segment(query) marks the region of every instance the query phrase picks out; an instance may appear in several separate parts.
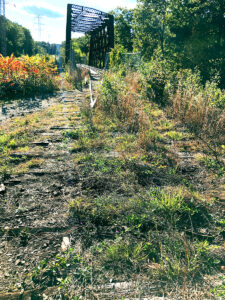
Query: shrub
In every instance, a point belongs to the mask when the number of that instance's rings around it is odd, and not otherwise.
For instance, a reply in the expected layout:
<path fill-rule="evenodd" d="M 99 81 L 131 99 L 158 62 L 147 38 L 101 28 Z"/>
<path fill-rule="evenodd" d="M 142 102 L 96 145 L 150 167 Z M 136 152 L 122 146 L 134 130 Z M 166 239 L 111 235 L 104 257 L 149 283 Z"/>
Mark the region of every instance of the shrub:
<path fill-rule="evenodd" d="M 145 148 L 145 145 L 148 139 L 146 134 L 146 130 L 149 130 L 151 126 L 151 123 L 147 114 L 144 109 L 144 106 L 138 94 L 139 89 L 139 75 L 136 73 L 128 73 L 124 79 L 121 75 L 117 73 L 107 73 L 103 79 L 102 85 L 99 91 L 100 95 L 99 108 L 107 114 L 114 118 L 118 119 L 119 123 L 126 131 L 131 132 L 139 133 L 139 137 L 141 138 L 140 144 Z M 143 138 L 144 134 L 147 138 Z"/>
<path fill-rule="evenodd" d="M 165 87 L 170 77 L 172 77 L 173 73 L 171 70 L 170 65 L 163 57 L 160 51 L 156 51 L 153 56 L 150 62 L 142 63 L 140 67 L 140 71 L 141 93 L 144 98 L 158 103 L 164 105 L 167 103 L 168 97 L 165 91 Z"/>
<path fill-rule="evenodd" d="M 117 45 L 114 47 L 115 48 L 111 50 L 110 55 L 110 68 L 118 69 L 123 63 L 123 57 L 125 52 L 126 52 L 123 46 L 121 45 Z"/>
<path fill-rule="evenodd" d="M 42 57 L 38 55 L 32 57 L 24 56 L 17 58 L 12 55 L 10 57 L 6 57 L 0 56 L 0 98 L 9 98 L 17 96 L 22 96 L 33 95 L 45 92 L 51 92 L 54 90 L 58 89 L 59 79 L 57 75 L 57 68 L 54 63 L 52 58 L 48 57 Z"/>

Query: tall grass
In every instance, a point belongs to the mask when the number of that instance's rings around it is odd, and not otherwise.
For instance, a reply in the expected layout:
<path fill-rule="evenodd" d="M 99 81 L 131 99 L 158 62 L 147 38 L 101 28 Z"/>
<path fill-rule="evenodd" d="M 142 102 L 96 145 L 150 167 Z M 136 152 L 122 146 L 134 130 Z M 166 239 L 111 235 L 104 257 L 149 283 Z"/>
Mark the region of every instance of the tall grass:
<path fill-rule="evenodd" d="M 225 142 L 225 136 L 224 132 L 225 126 L 225 92 L 219 89 L 215 81 L 207 82 L 204 87 L 200 82 L 200 78 L 198 73 L 194 73 L 190 70 L 183 70 L 177 74 L 177 89 L 170 93 L 171 113 L 188 126 L 196 135 L 202 139 L 211 143 L 215 146 L 222 146 Z"/>
<path fill-rule="evenodd" d="M 205 142 L 209 146 L 217 153 L 225 143 L 225 137 L 224 133 L 225 125 L 225 92 L 219 88 L 217 82 L 219 78 L 215 78 L 203 84 L 199 71 L 185 70 L 175 71 L 172 65 L 159 54 L 155 53 L 153 59 L 148 63 L 143 62 L 138 72 L 124 71 L 116 71 L 108 73 L 104 76 L 102 87 L 100 89 L 100 97 L 99 108 L 107 114 L 118 119 L 122 123 L 125 130 L 138 133 L 138 139 L 139 145 L 143 148 L 148 148 L 149 145 L 154 142 L 154 136 L 151 131 L 152 126 L 149 116 L 145 111 L 144 106 L 145 101 L 152 101 L 162 106 L 166 106 L 168 111 L 175 119 L 179 120 L 186 126 L 199 138 Z"/>
<path fill-rule="evenodd" d="M 138 134 L 138 143 L 142 148 L 146 148 L 150 142 L 150 137 L 148 132 L 151 128 L 151 122 L 148 115 L 145 111 L 143 102 L 140 95 L 140 90 L 139 77 L 138 73 L 129 73 L 124 77 L 116 73 L 107 73 L 104 77 L 102 85 L 99 92 L 100 93 L 99 98 L 98 108 L 108 115 L 118 120 L 120 125 L 124 130 Z"/>

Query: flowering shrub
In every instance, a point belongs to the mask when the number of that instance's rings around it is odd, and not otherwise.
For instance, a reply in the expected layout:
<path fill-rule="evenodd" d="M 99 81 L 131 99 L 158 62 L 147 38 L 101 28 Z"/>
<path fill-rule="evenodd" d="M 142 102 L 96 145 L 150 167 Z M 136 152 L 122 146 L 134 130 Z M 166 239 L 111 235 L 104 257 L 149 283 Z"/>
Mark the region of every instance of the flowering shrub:
<path fill-rule="evenodd" d="M 24 96 L 38 94 L 46 92 L 50 92 L 54 90 L 58 89 L 59 77 L 57 74 L 57 68 L 54 63 L 52 58 L 48 57 L 43 57 L 38 55 L 30 57 L 28 56 L 24 56 L 17 58 L 12 55 L 9 57 L 4 57 L 0 54 L 0 99 L 9 98 L 16 96 Z"/>

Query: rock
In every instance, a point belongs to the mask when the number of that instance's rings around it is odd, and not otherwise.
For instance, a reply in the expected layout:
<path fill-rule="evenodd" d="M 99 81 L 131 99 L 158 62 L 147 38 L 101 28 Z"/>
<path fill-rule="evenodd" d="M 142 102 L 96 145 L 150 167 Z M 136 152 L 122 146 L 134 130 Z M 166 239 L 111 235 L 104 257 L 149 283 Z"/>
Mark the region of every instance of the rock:
<path fill-rule="evenodd" d="M 61 246 L 61 250 L 64 252 L 68 250 L 70 248 L 71 242 L 69 237 L 63 237 L 63 240 Z"/>
<path fill-rule="evenodd" d="M 0 187 L 0 193 L 4 193 L 6 189 L 4 184 L 1 184 Z"/>

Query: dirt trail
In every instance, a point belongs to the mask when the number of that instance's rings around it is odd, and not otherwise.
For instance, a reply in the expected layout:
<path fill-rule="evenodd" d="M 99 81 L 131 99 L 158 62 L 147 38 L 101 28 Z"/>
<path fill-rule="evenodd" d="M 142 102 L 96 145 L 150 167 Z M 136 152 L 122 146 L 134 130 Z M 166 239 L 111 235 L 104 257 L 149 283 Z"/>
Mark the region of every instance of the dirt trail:
<path fill-rule="evenodd" d="M 9 176 L 9 178 L 4 178 L 2 183 L 5 187 L 5 193 L 0 193 L 0 201 L 4 201 L 5 205 L 1 207 L 0 216 L 1 227 L 0 234 L 1 239 L 0 250 L 0 299 L 2 292 L 11 291 L 25 288 L 21 285 L 24 280 L 24 274 L 29 274 L 40 260 L 48 257 L 54 257 L 60 250 L 63 236 L 68 236 L 72 228 L 68 221 L 68 201 L 72 199 L 78 193 L 79 185 L 75 184 L 79 181 L 79 175 L 76 170 L 72 167 L 70 148 L 72 141 L 68 138 L 64 137 L 62 133 L 68 129 L 72 129 L 80 125 L 80 114 L 79 107 L 85 94 L 78 91 L 63 92 L 62 97 L 52 99 L 52 103 L 60 103 L 64 106 L 61 111 L 55 113 L 61 124 L 38 129 L 36 133 L 36 140 L 31 144 L 29 152 L 19 153 L 13 152 L 11 157 L 16 158 L 15 163 L 32 158 L 38 158 L 43 160 L 41 166 L 34 167 L 27 172 L 21 174 Z M 71 125 L 71 120 L 75 120 L 75 125 Z"/>

